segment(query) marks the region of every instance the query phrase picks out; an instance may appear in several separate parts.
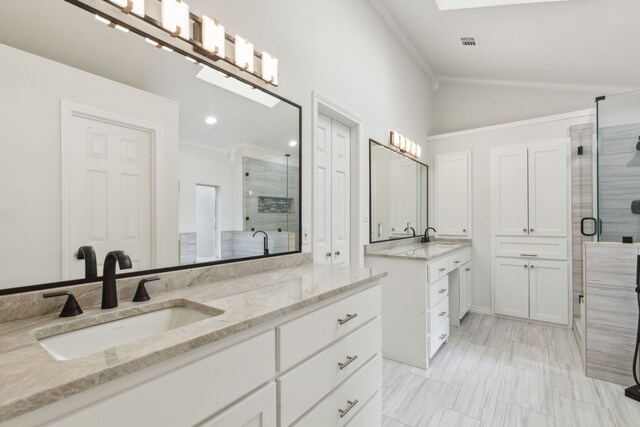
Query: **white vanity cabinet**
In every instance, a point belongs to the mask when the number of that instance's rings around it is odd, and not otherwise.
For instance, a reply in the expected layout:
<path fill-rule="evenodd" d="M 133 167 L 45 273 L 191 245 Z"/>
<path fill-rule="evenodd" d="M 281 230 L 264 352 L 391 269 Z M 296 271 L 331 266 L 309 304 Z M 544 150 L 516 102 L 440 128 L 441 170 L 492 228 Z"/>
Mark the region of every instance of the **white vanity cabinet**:
<path fill-rule="evenodd" d="M 472 218 L 471 151 L 460 152 L 435 155 L 435 222 L 438 236 L 452 236 L 466 238 L 471 238 L 472 232 Z"/>
<path fill-rule="evenodd" d="M 279 319 L 259 325 L 189 352 L 2 423 L 2 427 L 33 425 L 69 427 L 132 426 L 270 427 L 296 425 L 305 426 L 381 425 L 380 395 L 381 385 L 381 286 L 375 283 L 289 314 Z"/>

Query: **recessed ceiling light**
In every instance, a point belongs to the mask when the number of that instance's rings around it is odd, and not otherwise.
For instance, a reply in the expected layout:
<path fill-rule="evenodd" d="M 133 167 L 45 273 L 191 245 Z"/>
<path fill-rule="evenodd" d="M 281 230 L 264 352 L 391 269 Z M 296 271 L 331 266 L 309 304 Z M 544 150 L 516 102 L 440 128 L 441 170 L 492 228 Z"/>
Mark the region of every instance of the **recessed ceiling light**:
<path fill-rule="evenodd" d="M 215 117 L 211 116 L 210 116 L 205 119 L 206 124 L 213 125 L 217 123 L 217 119 Z"/>
<path fill-rule="evenodd" d="M 297 145 L 297 141 L 293 140 L 289 142 L 289 146 L 291 147 L 295 147 Z"/>

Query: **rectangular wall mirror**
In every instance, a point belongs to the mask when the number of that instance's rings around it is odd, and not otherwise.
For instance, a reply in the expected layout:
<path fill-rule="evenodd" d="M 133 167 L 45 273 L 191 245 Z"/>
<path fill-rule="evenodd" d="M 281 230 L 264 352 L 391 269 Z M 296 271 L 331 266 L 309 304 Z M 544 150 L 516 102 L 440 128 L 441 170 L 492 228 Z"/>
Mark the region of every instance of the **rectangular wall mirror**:
<path fill-rule="evenodd" d="M 110 28 L 89 13 L 63 0 L 0 2 L 0 120 L 2 124 L 2 154 L 0 164 L 0 293 L 18 292 L 42 284 L 60 285 L 85 282 L 85 262 L 78 258 L 78 248 L 89 245 L 95 249 L 99 277 L 106 252 L 117 249 L 128 251 L 134 267 L 122 273 L 184 267 L 264 256 L 264 235 L 257 230 L 267 233 L 269 255 L 300 252 L 300 170 L 301 108 L 288 100 L 226 76 L 212 68 L 192 62 L 175 52 L 154 47 L 138 34 Z"/>
<path fill-rule="evenodd" d="M 413 233 L 412 227 L 418 235 L 423 232 L 428 225 L 428 215 L 427 211 L 428 201 L 428 166 L 403 154 L 392 147 L 370 140 L 370 239 L 370 243 L 412 237 Z"/>

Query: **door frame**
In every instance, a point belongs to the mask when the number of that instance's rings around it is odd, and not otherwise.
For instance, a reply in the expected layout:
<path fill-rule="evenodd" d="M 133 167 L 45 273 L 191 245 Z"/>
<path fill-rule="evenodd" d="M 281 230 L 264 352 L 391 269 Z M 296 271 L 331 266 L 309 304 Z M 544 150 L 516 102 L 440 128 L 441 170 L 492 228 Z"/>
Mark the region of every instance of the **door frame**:
<path fill-rule="evenodd" d="M 62 217 L 61 238 L 61 246 L 62 254 L 70 253 L 70 224 L 69 215 L 70 211 L 69 194 L 69 187 L 71 179 L 71 121 L 74 116 L 103 122 L 109 124 L 127 127 L 150 134 L 151 198 L 151 240 L 150 244 L 151 256 L 151 268 L 158 268 L 160 253 L 158 246 L 160 240 L 159 231 L 159 216 L 158 201 L 160 197 L 157 184 L 160 180 L 162 169 L 158 160 L 158 141 L 162 141 L 163 133 L 162 125 L 133 117 L 127 116 L 61 99 L 60 101 L 61 113 L 61 210 Z M 69 280 L 69 264 L 64 254 L 61 258 L 62 270 L 62 280 Z"/>
<path fill-rule="evenodd" d="M 350 265 L 354 267 L 360 267 L 364 265 L 364 255 L 360 240 L 361 235 L 360 212 L 361 206 L 365 206 L 361 200 L 362 192 L 360 191 L 361 177 L 361 127 L 362 119 L 315 91 L 312 91 L 312 162 L 311 189 L 315 188 L 315 171 L 317 166 L 315 154 L 315 150 L 317 143 L 316 130 L 320 113 L 347 125 L 351 129 L 350 160 L 350 255 Z M 316 245 L 316 228 L 315 219 L 313 214 L 311 218 L 312 226 L 312 245 L 311 252 L 314 252 Z M 315 199 L 317 195 L 313 192 L 311 213 L 315 211 Z"/>

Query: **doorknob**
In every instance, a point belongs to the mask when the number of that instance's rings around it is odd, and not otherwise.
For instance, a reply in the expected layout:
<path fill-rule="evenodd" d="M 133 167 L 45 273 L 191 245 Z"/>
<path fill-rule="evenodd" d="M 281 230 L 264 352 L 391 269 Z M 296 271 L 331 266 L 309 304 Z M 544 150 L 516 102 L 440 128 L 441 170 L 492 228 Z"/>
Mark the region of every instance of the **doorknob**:
<path fill-rule="evenodd" d="M 336 251 L 335 254 L 337 256 L 341 255 L 340 254 L 340 251 Z"/>
<path fill-rule="evenodd" d="M 331 252 L 327 252 L 326 255 L 326 257 L 331 257 Z"/>

